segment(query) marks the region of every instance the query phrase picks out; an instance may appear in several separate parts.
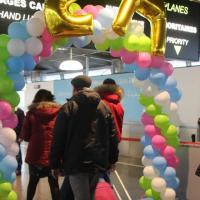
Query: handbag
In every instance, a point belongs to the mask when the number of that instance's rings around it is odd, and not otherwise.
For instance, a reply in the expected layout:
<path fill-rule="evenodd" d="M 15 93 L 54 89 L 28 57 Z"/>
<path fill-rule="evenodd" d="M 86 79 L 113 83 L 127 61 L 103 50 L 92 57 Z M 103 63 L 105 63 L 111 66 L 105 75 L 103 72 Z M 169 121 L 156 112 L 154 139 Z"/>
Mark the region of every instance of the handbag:
<path fill-rule="evenodd" d="M 199 164 L 195 172 L 195 175 L 200 177 L 200 166 Z"/>

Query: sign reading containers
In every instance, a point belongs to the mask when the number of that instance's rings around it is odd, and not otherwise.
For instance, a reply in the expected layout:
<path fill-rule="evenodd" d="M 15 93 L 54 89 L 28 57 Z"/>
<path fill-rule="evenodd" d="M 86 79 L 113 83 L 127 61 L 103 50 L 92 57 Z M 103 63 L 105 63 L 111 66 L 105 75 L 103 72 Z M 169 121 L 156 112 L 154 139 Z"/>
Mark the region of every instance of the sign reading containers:
<path fill-rule="evenodd" d="M 185 0 L 166 0 L 165 7 L 166 7 L 167 15 L 167 26 L 166 49 L 166 57 L 169 58 L 195 61 L 199 60 L 199 43 L 200 43 L 199 39 L 200 35 L 199 33 L 199 29 L 200 21 L 199 23 L 200 11 L 200 4 L 199 4 Z"/>
<path fill-rule="evenodd" d="M 16 21 L 28 20 L 36 11 L 43 10 L 44 6 L 44 0 L 0 0 L 0 34 L 7 34 L 8 26 L 11 22 Z"/>

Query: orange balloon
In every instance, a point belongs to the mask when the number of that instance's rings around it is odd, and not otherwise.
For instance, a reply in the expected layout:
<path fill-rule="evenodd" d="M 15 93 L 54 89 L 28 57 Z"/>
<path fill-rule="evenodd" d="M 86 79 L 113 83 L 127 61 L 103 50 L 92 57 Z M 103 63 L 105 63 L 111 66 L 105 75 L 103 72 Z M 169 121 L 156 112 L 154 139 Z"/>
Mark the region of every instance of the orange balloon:
<path fill-rule="evenodd" d="M 114 32 L 115 32 L 122 37 L 125 33 L 127 29 L 127 27 L 134 13 L 137 12 L 141 15 L 149 20 L 151 25 L 151 52 L 155 55 L 164 55 L 165 51 L 166 39 L 166 14 L 163 0 L 122 0 L 119 9 L 118 13 L 113 23 L 112 27 Z"/>
<path fill-rule="evenodd" d="M 44 13 L 47 27 L 51 35 L 55 37 L 78 36 L 89 35 L 93 33 L 93 18 L 91 14 L 81 15 L 72 14 L 69 9 L 70 5 L 76 1 L 77 0 L 46 0 L 45 5 Z"/>

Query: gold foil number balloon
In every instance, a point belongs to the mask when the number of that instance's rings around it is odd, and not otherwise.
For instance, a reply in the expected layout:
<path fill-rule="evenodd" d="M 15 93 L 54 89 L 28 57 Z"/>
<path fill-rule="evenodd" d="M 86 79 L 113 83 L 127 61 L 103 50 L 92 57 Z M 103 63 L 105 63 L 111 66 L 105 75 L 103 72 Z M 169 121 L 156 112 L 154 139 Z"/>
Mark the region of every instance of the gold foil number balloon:
<path fill-rule="evenodd" d="M 154 55 L 164 55 L 165 51 L 166 29 L 166 14 L 163 0 L 122 0 L 121 4 L 120 5 L 118 13 L 113 23 L 113 30 L 122 37 L 125 33 L 128 25 L 134 13 L 137 12 L 141 15 L 149 20 L 151 25 L 151 50 Z"/>
<path fill-rule="evenodd" d="M 77 0 L 46 0 L 45 5 L 45 11 L 44 9 L 46 24 L 50 33 L 55 37 L 77 36 L 80 36 L 92 34 L 93 26 L 93 20 L 92 15 L 88 14 L 84 15 L 78 15 L 70 13 L 69 9 L 70 5 L 76 1 Z"/>

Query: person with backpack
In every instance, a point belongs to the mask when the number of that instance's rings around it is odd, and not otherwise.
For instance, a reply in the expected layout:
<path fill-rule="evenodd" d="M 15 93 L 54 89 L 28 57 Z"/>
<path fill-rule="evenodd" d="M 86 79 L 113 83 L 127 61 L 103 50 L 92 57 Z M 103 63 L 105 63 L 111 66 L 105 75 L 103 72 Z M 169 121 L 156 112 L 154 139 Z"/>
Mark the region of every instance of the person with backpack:
<path fill-rule="evenodd" d="M 60 168 L 64 168 L 65 175 L 68 180 L 74 196 L 75 200 L 93 200 L 96 187 L 99 180 L 100 174 L 102 171 L 106 171 L 118 161 L 118 143 L 115 128 L 114 121 L 112 117 L 112 114 L 109 108 L 100 98 L 99 94 L 90 88 L 92 82 L 89 76 L 81 75 L 72 79 L 71 83 L 73 87 L 73 96 L 67 103 L 62 106 L 55 123 L 53 134 L 53 138 L 50 156 L 50 164 L 53 170 L 58 172 Z"/>

